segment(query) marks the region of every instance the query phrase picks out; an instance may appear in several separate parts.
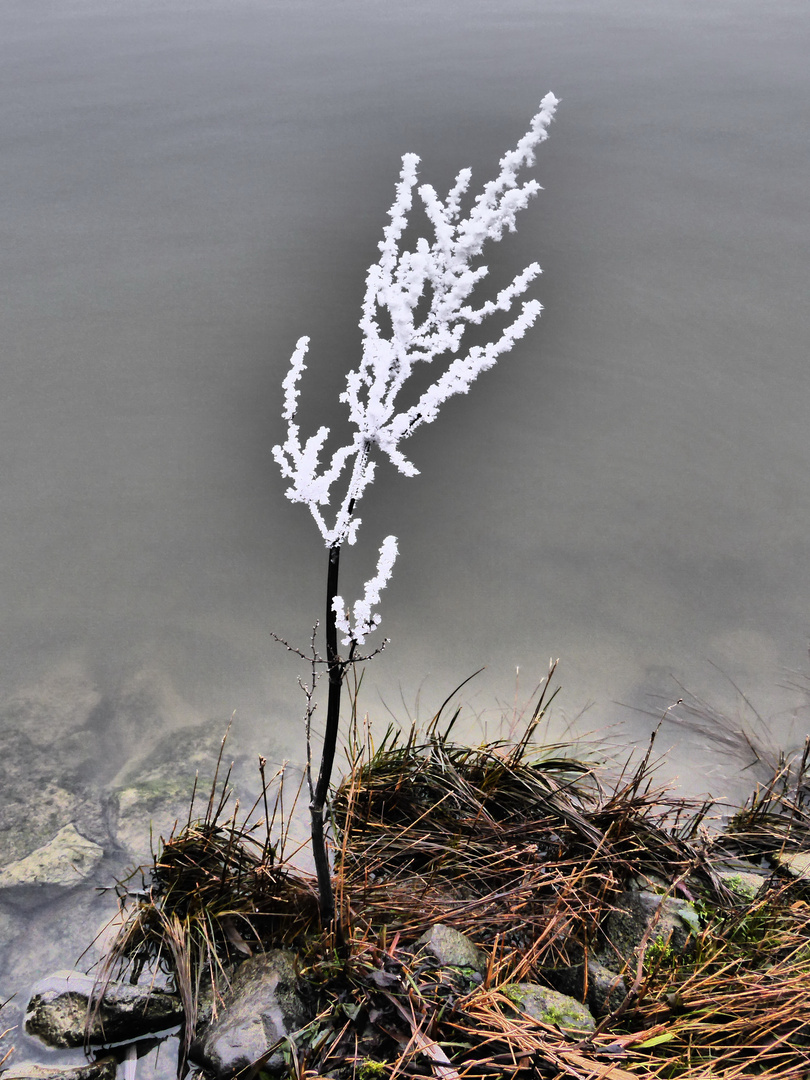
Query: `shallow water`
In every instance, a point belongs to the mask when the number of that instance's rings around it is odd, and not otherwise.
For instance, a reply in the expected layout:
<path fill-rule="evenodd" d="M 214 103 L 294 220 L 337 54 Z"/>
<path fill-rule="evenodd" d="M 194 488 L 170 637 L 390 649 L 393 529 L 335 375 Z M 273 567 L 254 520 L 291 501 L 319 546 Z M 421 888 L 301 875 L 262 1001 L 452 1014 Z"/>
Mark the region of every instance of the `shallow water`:
<path fill-rule="evenodd" d="M 357 356 L 359 304 L 403 151 L 420 153 L 424 178 L 443 186 L 466 164 L 483 183 L 551 88 L 563 101 L 536 171 L 545 189 L 489 262 L 501 282 L 534 258 L 545 268 L 536 290 L 546 310 L 531 335 L 408 447 L 423 475 L 411 481 L 386 472 L 367 499 L 360 545 L 344 559 L 347 594 L 369 576 L 381 536 L 396 533 L 402 553 L 381 612 L 391 645 L 366 673 L 364 704 L 387 723 L 387 710 L 430 713 L 450 689 L 483 664 L 488 669 L 463 692 L 483 726 L 531 692 L 552 655 L 561 657 L 558 720 L 594 729 L 619 721 L 618 741 L 639 741 L 685 687 L 729 714 L 733 728 L 756 719 L 732 680 L 764 718 L 763 741 L 790 742 L 807 730 L 806 698 L 784 671 L 806 669 L 810 472 L 807 274 L 810 225 L 807 211 L 810 14 L 803 3 L 727 3 L 498 0 L 291 2 L 65 0 L 57 6 L 10 0 L 0 12 L 4 332 L 0 552 L 5 568 L 0 657 L 8 723 L 46 731 L 94 700 L 78 730 L 107 740 L 80 780 L 102 783 L 173 728 L 232 716 L 250 753 L 261 747 L 272 760 L 302 753 L 297 663 L 270 638 L 271 630 L 304 645 L 321 607 L 325 550 L 305 510 L 287 503 L 269 449 L 281 437 L 280 384 L 297 337 L 312 335 L 311 367 L 303 390 L 312 418 L 340 424 L 339 381 Z M 669 768 L 695 790 L 732 791 L 740 764 L 685 728 L 664 726 Z M 132 685 L 153 704 L 133 707 Z"/>

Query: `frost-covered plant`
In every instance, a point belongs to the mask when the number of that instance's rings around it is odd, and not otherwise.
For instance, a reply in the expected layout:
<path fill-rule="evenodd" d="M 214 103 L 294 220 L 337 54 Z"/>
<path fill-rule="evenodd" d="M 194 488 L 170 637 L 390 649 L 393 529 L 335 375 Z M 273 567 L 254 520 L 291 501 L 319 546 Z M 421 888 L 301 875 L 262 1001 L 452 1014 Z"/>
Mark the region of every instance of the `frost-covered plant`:
<path fill-rule="evenodd" d="M 483 187 L 465 217 L 462 207 L 470 185 L 471 169 L 462 169 L 444 201 L 428 183 L 417 186 L 418 156 L 406 153 L 380 249 L 380 259 L 368 269 L 360 326 L 363 336 L 360 365 L 349 373 L 340 400 L 348 406 L 353 439 L 322 464 L 321 455 L 331 431 L 324 426 L 303 441 L 296 420 L 299 386 L 309 345 L 308 337 L 299 338 L 283 386 L 285 392 L 283 416 L 287 423 L 286 441 L 272 449 L 287 485 L 286 497 L 309 507 L 329 551 L 326 624 L 327 665 L 330 685 L 324 748 L 318 782 L 312 794 L 313 847 L 318 871 L 322 916 L 329 921 L 334 915 L 323 834 L 323 818 L 337 736 L 341 684 L 348 665 L 357 659 L 356 650 L 381 621 L 375 608 L 391 574 L 397 552 L 397 539 L 389 535 L 381 545 L 377 569 L 350 613 L 338 591 L 339 552 L 344 543 L 354 544 L 361 521 L 356 515 L 358 503 L 375 476 L 375 453 L 387 458 L 403 475 L 412 476 L 419 472 L 401 450 L 401 443 L 422 425 L 432 422 L 448 397 L 467 392 L 478 375 L 494 365 L 534 323 L 543 308 L 536 299 L 522 300 L 508 325 L 490 344 L 465 347 L 464 330 L 498 311 L 509 314 L 541 270 L 536 262 L 529 265 L 492 299 L 476 305 L 472 300 L 473 289 L 488 275 L 487 265 L 474 265 L 487 241 L 500 241 L 506 231 L 515 232 L 516 215 L 541 188 L 535 179 L 519 183 L 519 171 L 533 164 L 535 148 L 545 140 L 559 100 L 549 92 L 518 145 L 501 159 L 499 175 Z M 417 363 L 442 362 L 442 371 L 411 407 L 400 407 L 399 395 Z M 433 231 L 433 241 L 420 236 L 411 251 L 404 248 L 404 238 L 416 190 Z M 350 650 L 345 658 L 338 655 L 337 630 Z M 344 484 L 339 501 L 332 503 L 332 488 L 338 481 Z"/>

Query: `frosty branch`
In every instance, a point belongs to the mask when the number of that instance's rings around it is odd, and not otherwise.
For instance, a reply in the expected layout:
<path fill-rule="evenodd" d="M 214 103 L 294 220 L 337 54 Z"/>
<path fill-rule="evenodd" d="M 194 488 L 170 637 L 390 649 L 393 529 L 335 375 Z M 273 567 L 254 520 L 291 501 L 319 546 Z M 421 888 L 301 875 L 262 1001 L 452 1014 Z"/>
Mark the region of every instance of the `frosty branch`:
<path fill-rule="evenodd" d="M 406 153 L 377 261 L 368 269 L 361 317 L 362 353 L 358 367 L 349 372 L 341 401 L 348 406 L 352 440 L 321 462 L 330 430 L 324 426 L 303 440 L 296 419 L 300 384 L 310 339 L 299 338 L 283 386 L 286 441 L 272 450 L 287 484 L 286 497 L 308 507 L 329 550 L 325 636 L 329 690 L 323 755 L 311 802 L 313 847 L 324 923 L 334 920 L 334 905 L 322 826 L 338 734 L 341 684 L 347 669 L 357 658 L 357 648 L 378 625 L 380 593 L 390 579 L 397 552 L 397 538 L 389 535 L 381 545 L 377 569 L 350 612 L 338 591 L 340 551 L 344 543 L 354 544 L 361 519 L 356 516 L 359 502 L 375 476 L 376 456 L 386 458 L 406 477 L 419 472 L 403 452 L 400 445 L 421 426 L 433 422 L 446 399 L 467 392 L 477 376 L 495 364 L 533 324 L 543 308 L 536 299 L 521 299 L 541 271 L 536 262 L 529 265 L 492 299 L 475 305 L 471 296 L 488 272 L 486 264 L 475 265 L 486 243 L 516 230 L 516 215 L 541 188 L 535 179 L 519 182 L 519 173 L 534 163 L 534 150 L 544 141 L 559 101 L 549 92 L 518 145 L 501 159 L 499 176 L 485 185 L 465 216 L 462 204 L 467 201 L 472 170 L 462 169 L 444 200 L 429 184 L 417 185 L 418 156 Z M 400 393 L 417 364 L 441 361 L 441 373 L 410 407 L 400 405 Z M 465 347 L 465 331 L 498 311 L 507 314 L 509 322 L 489 344 Z M 433 233 L 432 242 L 422 236 L 409 251 L 403 243 L 417 193 Z M 348 651 L 344 657 L 338 650 L 338 630 Z M 333 503 L 335 484 L 343 491 Z"/>

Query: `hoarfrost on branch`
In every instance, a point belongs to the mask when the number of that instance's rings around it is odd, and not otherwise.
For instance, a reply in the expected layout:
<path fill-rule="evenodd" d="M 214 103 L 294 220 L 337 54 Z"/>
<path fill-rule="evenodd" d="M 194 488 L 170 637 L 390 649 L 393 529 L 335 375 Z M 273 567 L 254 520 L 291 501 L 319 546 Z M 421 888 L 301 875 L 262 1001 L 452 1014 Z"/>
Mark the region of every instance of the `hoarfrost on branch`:
<path fill-rule="evenodd" d="M 374 630 L 381 620 L 381 616 L 373 611 L 373 607 L 380 603 L 380 592 L 386 586 L 391 575 L 398 551 L 396 537 L 391 535 L 384 540 L 380 549 L 376 574 L 365 585 L 364 596 L 356 601 L 353 608 L 354 624 L 350 622 L 345 610 L 345 605 L 342 597 L 336 596 L 333 605 L 337 628 L 344 633 L 343 644 L 347 645 L 352 643 L 363 644 L 366 636 Z"/>
<path fill-rule="evenodd" d="M 417 187 L 418 156 L 406 153 L 377 261 L 368 270 L 360 325 L 363 335 L 361 364 L 347 375 L 346 390 L 340 395 L 355 429 L 351 443 L 336 450 L 327 464 L 319 461 L 330 431 L 325 426 L 303 441 L 295 419 L 300 383 L 310 338 L 299 338 L 283 386 L 285 392 L 283 418 L 288 422 L 286 441 L 272 451 L 288 484 L 286 497 L 309 507 L 328 548 L 355 542 L 360 519 L 355 516 L 356 506 L 375 475 L 374 448 L 384 455 L 406 476 L 419 472 L 401 451 L 400 444 L 422 425 L 433 421 L 447 398 L 467 391 L 479 374 L 494 365 L 534 323 L 543 308 L 536 299 L 521 300 L 513 319 L 495 340 L 484 346 L 463 347 L 464 330 L 498 311 L 509 313 L 541 271 L 537 263 L 530 264 L 492 299 L 476 307 L 470 302 L 474 288 L 489 273 L 486 265 L 472 265 L 488 240 L 499 241 L 506 231 L 515 232 L 516 215 L 541 188 L 534 178 L 519 184 L 518 172 L 533 164 L 535 148 L 545 140 L 559 100 L 549 92 L 518 145 L 501 159 L 499 176 L 485 185 L 466 217 L 462 217 L 462 203 L 470 186 L 471 170 L 462 169 L 444 201 L 429 183 Z M 372 610 L 390 576 L 397 550 L 394 536 L 383 541 L 376 575 L 367 582 L 363 599 L 354 604 L 354 624 L 349 623 L 343 600 L 337 596 L 334 609 L 347 642 L 362 642 L 381 620 Z M 411 407 L 398 410 L 397 397 L 418 362 L 431 363 L 439 357 L 447 359 L 446 368 Z M 435 235 L 432 242 L 420 237 L 412 250 L 402 250 L 402 242 L 416 191 Z M 322 508 L 331 507 L 331 487 L 347 473 L 346 486 L 331 523 Z M 387 315 L 388 334 L 381 327 L 380 313 Z"/>

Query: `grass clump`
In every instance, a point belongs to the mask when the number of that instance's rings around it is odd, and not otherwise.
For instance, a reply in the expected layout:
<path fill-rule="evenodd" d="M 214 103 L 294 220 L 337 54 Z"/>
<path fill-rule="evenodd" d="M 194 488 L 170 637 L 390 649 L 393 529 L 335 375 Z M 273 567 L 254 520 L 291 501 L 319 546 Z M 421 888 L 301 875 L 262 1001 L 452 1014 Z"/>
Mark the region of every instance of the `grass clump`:
<path fill-rule="evenodd" d="M 515 979 L 535 974 L 543 967 L 569 961 L 572 947 L 585 948 L 612 902 L 633 878 L 693 873 L 712 894 L 714 882 L 700 850 L 692 843 L 708 806 L 685 816 L 688 806 L 651 784 L 650 749 L 639 766 L 606 790 L 597 768 L 571 756 L 564 744 L 537 745 L 534 738 L 543 716 L 542 703 L 518 742 L 490 742 L 473 748 L 451 743 L 435 722 L 421 739 L 412 728 L 406 735 L 391 727 L 377 749 L 354 743 L 348 774 L 336 791 L 333 814 L 339 845 L 336 862 L 348 919 L 371 932 L 394 931 L 411 938 L 438 921 L 471 935 L 483 947 L 497 947 L 510 960 L 500 964 Z"/>
<path fill-rule="evenodd" d="M 169 976 L 182 1000 L 186 1019 L 181 1058 L 184 1063 L 200 1014 L 215 1014 L 235 962 L 264 949 L 266 942 L 286 943 L 313 931 L 318 922 L 317 895 L 308 875 L 297 873 L 287 862 L 288 823 L 283 806 L 284 781 L 283 770 L 267 781 L 264 759 L 259 759 L 263 792 L 241 823 L 238 800 L 230 810 L 230 769 L 220 781 L 219 775 L 226 738 L 223 738 L 210 796 L 202 816 L 194 818 L 196 781 L 186 822 L 160 843 L 148 879 L 141 869 L 120 886 L 123 921 L 97 977 L 100 989 L 114 977 L 137 982 L 146 971 L 152 979 L 161 974 Z M 141 888 L 133 889 L 132 881 L 140 873 Z M 252 821 L 260 803 L 265 815 Z"/>
<path fill-rule="evenodd" d="M 450 740 L 455 719 L 435 718 L 424 732 L 388 730 L 377 747 L 356 724 L 349 743 L 346 774 L 333 795 L 334 884 L 341 935 L 319 929 L 316 882 L 285 859 L 280 787 L 264 785 L 259 826 L 236 826 L 236 814 L 225 815 L 227 780 L 200 820 L 189 818 L 156 855 L 150 883 L 132 907 L 105 970 L 161 964 L 171 971 L 186 1004 L 188 1043 L 205 993 L 215 1002 L 234 964 L 250 952 L 281 945 L 295 946 L 301 976 L 318 1005 L 314 1019 L 286 1046 L 290 1077 L 372 1080 L 416 1075 L 451 1080 L 497 1077 L 648 1078 L 798 1080 L 810 1071 L 810 897 L 805 876 L 790 872 L 783 855 L 807 850 L 807 754 L 788 762 L 719 831 L 707 829 L 709 806 L 676 798 L 656 784 L 652 741 L 641 762 L 614 777 L 561 744 L 545 744 L 538 736 L 548 702 L 541 700 L 521 738 L 467 747 Z M 583 969 L 606 952 L 606 926 L 629 888 L 642 888 L 690 906 L 684 946 L 656 935 L 656 913 L 634 950 L 613 966 L 622 990 L 590 1034 L 566 1033 L 549 1015 L 539 1020 L 522 1011 L 509 987 L 529 982 L 549 984 L 555 971 Z M 419 939 L 439 923 L 466 935 L 483 955 L 483 964 L 455 967 L 434 955 Z M 750 903 L 723 883 L 726 866 L 749 869 L 761 865 L 763 887 Z"/>

